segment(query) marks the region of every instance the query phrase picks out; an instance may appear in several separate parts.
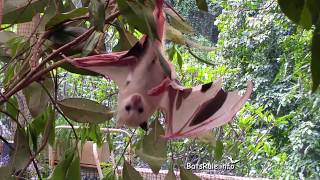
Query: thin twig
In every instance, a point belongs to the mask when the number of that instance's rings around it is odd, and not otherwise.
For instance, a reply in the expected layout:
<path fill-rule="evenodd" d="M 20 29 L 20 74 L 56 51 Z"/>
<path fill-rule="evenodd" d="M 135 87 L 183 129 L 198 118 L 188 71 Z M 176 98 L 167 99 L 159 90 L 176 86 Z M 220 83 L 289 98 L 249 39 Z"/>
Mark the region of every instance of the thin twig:
<path fill-rule="evenodd" d="M 2 140 L 7 146 L 8 144 L 8 147 L 12 150 L 14 150 L 14 146 L 13 148 L 12 146 L 4 137 L 0 135 L 0 140 Z"/>
<path fill-rule="evenodd" d="M 188 47 L 188 52 L 199 61 L 208 65 L 212 66 L 216 66 L 216 64 L 214 64 L 208 61 L 204 60 L 192 52 L 190 47 Z"/>
<path fill-rule="evenodd" d="M 118 171 L 118 167 L 120 163 L 121 159 L 122 158 L 123 158 L 127 148 L 128 148 L 131 143 L 133 137 L 135 133 L 136 129 L 135 129 L 129 139 L 129 140 L 124 149 L 119 160 L 117 162 L 113 171 L 115 174 L 117 169 Z"/>

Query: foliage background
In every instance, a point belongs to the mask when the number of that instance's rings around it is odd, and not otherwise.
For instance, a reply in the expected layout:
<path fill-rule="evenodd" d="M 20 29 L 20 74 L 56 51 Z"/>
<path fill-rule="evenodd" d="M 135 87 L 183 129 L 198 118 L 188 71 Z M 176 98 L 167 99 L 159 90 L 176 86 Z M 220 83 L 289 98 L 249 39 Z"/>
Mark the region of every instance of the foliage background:
<path fill-rule="evenodd" d="M 215 46 L 214 50 L 209 52 L 201 50 L 200 46 L 191 47 L 167 41 L 166 46 L 169 58 L 174 62 L 182 84 L 189 87 L 198 84 L 207 83 L 220 77 L 224 78 L 225 88 L 229 90 L 238 89 L 243 89 L 247 80 L 252 80 L 254 84 L 254 92 L 249 102 L 238 114 L 233 123 L 224 126 L 213 130 L 211 134 L 199 140 L 189 139 L 169 142 L 167 152 L 168 159 L 163 168 L 170 168 L 172 163 L 177 164 L 212 162 L 223 163 L 235 162 L 235 169 L 225 171 L 212 171 L 208 173 L 217 173 L 237 175 L 276 178 L 308 178 L 313 179 L 320 178 L 320 112 L 319 108 L 320 102 L 319 90 L 311 94 L 312 88 L 310 66 L 312 56 L 310 43 L 312 39 L 313 29 L 305 29 L 292 23 L 281 10 L 277 2 L 273 0 L 258 1 L 244 0 L 212 0 L 207 2 L 209 9 L 208 13 L 199 10 L 194 0 L 168 1 L 182 16 L 186 17 L 196 32 L 192 34 L 185 33 L 186 37 L 204 46 Z M 114 110 L 116 106 L 117 87 L 111 82 L 99 77 L 92 77 L 75 74 L 59 69 L 57 76 L 59 80 L 59 85 L 57 91 L 57 99 L 62 99 L 70 97 L 80 97 L 94 100 L 107 106 Z M 105 34 L 106 50 L 111 50 L 121 40 L 121 33 L 114 27 L 110 27 Z M 91 133 L 78 132 L 81 139 L 90 139 L 100 142 L 102 137 L 95 130 L 99 127 L 114 127 L 114 121 L 109 121 L 103 125 L 95 126 L 87 124 L 83 127 L 94 127 Z M 116 151 L 119 159 L 124 146 L 128 140 L 120 136 L 112 136 L 112 146 Z M 139 129 L 135 131 L 135 135 L 132 140 L 138 150 L 141 145 L 141 141 L 145 133 Z M 3 61 L 1 65 L 7 71 L 1 71 L 0 77 L 3 82 L 8 82 L 8 71 L 7 62 Z M 20 41 L 9 43 L 11 50 L 21 51 Z M 134 161 L 134 165 L 141 167 L 149 166 L 138 157 Z M 65 124 L 63 117 L 56 115 L 55 125 Z M 64 137 L 66 132 L 57 132 L 55 138 Z M 137 36 L 142 34 L 127 28 Z M 13 26 L 10 30 L 15 31 L 17 26 Z M 195 58 L 193 53 L 202 59 Z M 1 120 L 7 119 L 2 115 Z M 5 83 L 0 86 L 4 88 Z"/>

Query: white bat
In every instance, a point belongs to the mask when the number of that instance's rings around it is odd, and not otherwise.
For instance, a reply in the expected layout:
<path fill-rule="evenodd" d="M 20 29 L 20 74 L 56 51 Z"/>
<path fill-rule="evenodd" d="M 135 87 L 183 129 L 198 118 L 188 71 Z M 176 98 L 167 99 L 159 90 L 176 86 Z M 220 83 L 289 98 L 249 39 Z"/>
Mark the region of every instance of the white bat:
<path fill-rule="evenodd" d="M 168 60 L 166 62 L 171 71 L 171 75 L 167 75 L 164 71 L 159 59 L 159 52 L 162 53 L 162 41 L 154 40 L 145 35 L 128 51 L 96 55 L 68 60 L 74 65 L 78 67 L 99 73 L 113 80 L 119 88 L 119 93 L 117 111 L 117 127 L 121 127 L 125 125 L 129 127 L 145 127 L 148 120 L 156 110 L 160 109 L 165 115 L 166 133 L 164 138 L 173 139 L 187 137 L 196 136 L 215 127 L 220 126 L 230 121 L 250 96 L 252 89 L 252 82 L 248 83 L 247 91 L 244 96 L 240 96 L 237 92 L 224 92 L 221 88 L 221 80 L 216 82 L 190 88 L 185 88 L 177 84 L 174 67 Z M 163 32 L 165 19 L 163 12 L 163 0 L 156 0 L 156 5 L 153 13 L 155 18 L 159 38 L 163 39 L 164 35 Z"/>

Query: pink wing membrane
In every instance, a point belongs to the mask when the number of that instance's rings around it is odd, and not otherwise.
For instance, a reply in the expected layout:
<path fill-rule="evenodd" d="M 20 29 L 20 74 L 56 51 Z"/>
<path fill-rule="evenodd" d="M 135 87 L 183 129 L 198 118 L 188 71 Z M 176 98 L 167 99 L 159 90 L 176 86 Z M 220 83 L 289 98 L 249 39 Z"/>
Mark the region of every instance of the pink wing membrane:
<path fill-rule="evenodd" d="M 166 131 L 165 138 L 170 139 L 177 139 L 187 137 L 197 136 L 214 128 L 225 124 L 232 120 L 232 119 L 244 104 L 250 96 L 252 91 L 252 83 L 248 82 L 246 93 L 242 96 L 237 93 L 239 92 L 224 92 L 221 88 L 221 80 L 219 80 L 213 84 L 209 84 L 195 87 L 191 89 L 178 90 L 171 87 L 165 93 L 162 103 L 164 111 L 166 115 Z"/>
<path fill-rule="evenodd" d="M 106 54 L 95 55 L 86 57 L 71 59 L 68 61 L 77 67 L 92 71 L 103 75 L 108 78 L 114 80 L 116 84 L 121 88 L 124 84 L 129 72 L 132 70 L 131 66 L 135 64 L 136 63 L 138 59 L 134 56 L 127 56 L 127 51 L 123 52 L 119 52 Z"/>

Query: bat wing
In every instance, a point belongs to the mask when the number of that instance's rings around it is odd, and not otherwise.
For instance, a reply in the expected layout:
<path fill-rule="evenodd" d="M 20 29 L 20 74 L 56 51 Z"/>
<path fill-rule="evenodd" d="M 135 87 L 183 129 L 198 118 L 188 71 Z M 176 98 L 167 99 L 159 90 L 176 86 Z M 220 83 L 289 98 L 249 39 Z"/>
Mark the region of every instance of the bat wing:
<path fill-rule="evenodd" d="M 133 71 L 135 66 L 140 59 L 140 57 L 144 54 L 146 50 L 147 38 L 143 37 L 140 41 L 135 44 L 129 51 L 116 52 L 112 53 L 102 54 L 72 59 L 68 59 L 68 61 L 77 67 L 92 71 L 100 74 L 106 77 L 111 79 L 121 88 L 124 86 L 129 73 Z"/>
<path fill-rule="evenodd" d="M 210 83 L 192 88 L 184 88 L 174 83 L 168 86 L 166 91 L 164 92 L 162 100 L 159 107 L 164 111 L 166 119 L 166 131 L 165 138 L 170 139 L 175 139 L 200 135 L 205 132 L 215 127 L 217 127 L 227 123 L 231 120 L 244 104 L 250 96 L 252 91 L 253 86 L 251 82 L 248 82 L 247 90 L 243 96 L 239 95 L 237 91 L 231 92 L 225 92 L 221 87 L 221 80 L 219 80 L 214 83 Z M 160 92 L 153 88 L 153 93 L 156 94 Z"/>

